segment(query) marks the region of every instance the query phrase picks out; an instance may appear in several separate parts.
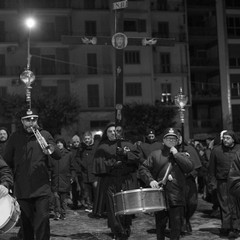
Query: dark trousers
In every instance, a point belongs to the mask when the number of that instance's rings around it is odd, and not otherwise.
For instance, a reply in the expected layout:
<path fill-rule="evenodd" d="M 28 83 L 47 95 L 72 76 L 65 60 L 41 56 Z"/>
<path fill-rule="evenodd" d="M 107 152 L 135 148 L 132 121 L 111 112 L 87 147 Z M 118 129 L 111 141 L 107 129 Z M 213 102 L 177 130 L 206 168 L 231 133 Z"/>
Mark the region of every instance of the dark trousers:
<path fill-rule="evenodd" d="M 55 204 L 54 207 L 54 212 L 60 214 L 60 215 L 65 217 L 66 216 L 67 204 L 68 196 L 68 192 L 55 192 L 54 195 Z"/>
<path fill-rule="evenodd" d="M 222 226 L 223 229 L 238 229 L 238 220 L 236 214 L 236 206 L 234 202 L 233 198 L 229 193 L 228 189 L 227 180 L 217 180 L 217 195 L 220 207 L 221 218 Z"/>
<path fill-rule="evenodd" d="M 49 240 L 50 238 L 50 233 L 49 212 L 49 196 L 42 196 L 44 197 L 40 197 L 28 199 L 18 199 L 19 204 L 21 209 L 21 219 L 22 223 L 23 239 L 26 240 Z"/>
<path fill-rule="evenodd" d="M 176 207 L 171 207 L 167 210 L 169 211 L 161 211 L 155 212 L 155 217 L 157 236 L 157 240 L 164 240 L 165 238 L 165 231 L 168 220 L 169 220 L 170 230 L 170 240 L 179 240 L 180 238 L 181 230 L 183 222 L 184 207 L 182 206 L 174 206 Z"/>

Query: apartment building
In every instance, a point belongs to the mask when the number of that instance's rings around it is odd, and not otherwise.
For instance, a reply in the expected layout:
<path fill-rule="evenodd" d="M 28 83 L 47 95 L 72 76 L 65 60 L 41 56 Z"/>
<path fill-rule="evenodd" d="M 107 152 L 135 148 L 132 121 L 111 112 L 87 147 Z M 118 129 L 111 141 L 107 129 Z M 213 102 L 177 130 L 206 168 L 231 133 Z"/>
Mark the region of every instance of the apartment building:
<path fill-rule="evenodd" d="M 83 131 L 87 129 L 97 130 L 103 128 L 108 121 L 114 120 L 116 83 L 116 57 L 117 51 L 111 43 L 112 37 L 116 32 L 116 24 L 122 24 L 124 33 L 128 38 L 128 44 L 123 50 L 123 103 L 146 103 L 153 104 L 158 103 L 174 107 L 174 96 L 178 93 L 180 86 L 189 98 L 189 102 L 185 113 L 185 132 L 186 137 L 217 131 L 223 127 L 222 114 L 222 90 L 221 86 L 224 73 L 220 72 L 218 57 L 219 52 L 218 36 L 217 12 L 221 10 L 211 1 L 199 8 L 199 2 L 205 1 L 159 0 L 128 0 L 128 6 L 122 10 L 122 23 L 117 22 L 112 0 L 41 0 L 1 0 L 0 5 L 0 28 L 2 33 L 0 39 L 0 96 L 10 93 L 25 94 L 24 86 L 19 81 L 19 76 L 26 66 L 27 62 L 27 44 L 29 31 L 24 24 L 24 20 L 29 16 L 36 18 L 37 26 L 30 32 L 31 69 L 36 76 L 32 91 L 32 95 L 36 96 L 43 93 L 56 96 L 76 95 L 81 103 L 81 110 L 79 114 L 78 130 Z M 232 53 L 236 54 L 237 43 L 231 43 Z M 236 67 L 232 71 L 232 79 L 237 78 Z M 239 85 L 233 82 L 234 94 Z M 228 9 L 228 15 L 232 11 L 235 15 L 236 11 Z M 237 108 L 237 104 L 231 99 L 233 106 Z M 151 40 L 157 40 L 156 44 L 151 44 Z M 201 21 L 205 21 L 203 26 Z"/>

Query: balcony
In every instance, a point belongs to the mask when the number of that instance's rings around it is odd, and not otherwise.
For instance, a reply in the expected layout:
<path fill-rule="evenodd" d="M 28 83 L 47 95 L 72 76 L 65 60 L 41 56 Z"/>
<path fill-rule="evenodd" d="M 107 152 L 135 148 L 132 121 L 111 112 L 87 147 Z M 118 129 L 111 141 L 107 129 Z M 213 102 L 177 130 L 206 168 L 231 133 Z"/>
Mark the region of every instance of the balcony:
<path fill-rule="evenodd" d="M 62 1 L 57 0 L 43 1 L 35 0 L 31 0 L 24 4 L 23 4 L 25 8 L 34 8 L 51 9 L 62 9 L 71 8 L 71 0 L 60 0 Z"/>
<path fill-rule="evenodd" d="M 199 58 L 191 57 L 190 55 L 190 63 L 191 67 L 197 67 L 201 66 L 208 67 L 218 67 L 219 65 L 219 59 L 217 58 L 212 59 L 206 58 Z"/>
<path fill-rule="evenodd" d="M 95 73 L 96 75 L 103 74 L 112 74 L 112 65 L 97 65 L 96 67 L 84 66 L 71 66 L 71 74 L 78 75 L 93 75 L 93 71 L 90 69 L 96 69 Z"/>
<path fill-rule="evenodd" d="M 182 74 L 184 73 L 185 75 L 188 71 L 188 69 L 186 65 L 168 65 L 164 66 L 158 65 L 154 65 L 154 73 L 157 74 L 161 73 L 162 74 Z"/>
<path fill-rule="evenodd" d="M 218 87 L 217 84 L 217 83 L 202 83 L 200 84 L 196 84 L 191 86 L 192 98 L 194 102 L 194 100 L 199 101 L 209 101 L 209 99 L 213 99 L 218 100 L 221 98 L 221 94 L 220 83 Z"/>
<path fill-rule="evenodd" d="M 19 39 L 18 34 L 17 34 L 14 32 L 3 32 L 5 33 L 1 33 L 0 36 L 0 43 L 2 43 L 15 42 L 15 43 L 19 42 Z"/>
<path fill-rule="evenodd" d="M 199 36 L 203 37 L 210 36 L 217 36 L 217 28 L 215 27 L 189 27 L 188 30 L 189 32 L 189 36 Z"/>
<path fill-rule="evenodd" d="M 19 7 L 18 0 L 1 0 L 0 3 L 0 9 L 7 9 L 11 10 L 14 9 L 18 9 Z"/>
<path fill-rule="evenodd" d="M 184 32 L 178 33 L 167 33 L 153 32 L 152 35 L 152 37 L 160 38 L 164 38 L 169 39 L 167 38 L 173 39 L 178 42 L 185 42 L 186 40 L 186 34 Z"/>
<path fill-rule="evenodd" d="M 165 1 L 160 1 L 157 3 L 152 3 L 151 6 L 151 10 L 154 11 L 184 11 L 184 7 L 182 3 L 178 2 L 171 2 L 171 4 L 169 3 L 165 3 Z"/>
<path fill-rule="evenodd" d="M 22 71 L 23 71 L 23 67 L 19 66 L 9 66 L 7 67 L 3 65 L 1 66 L 0 67 L 0 76 L 19 76 Z"/>

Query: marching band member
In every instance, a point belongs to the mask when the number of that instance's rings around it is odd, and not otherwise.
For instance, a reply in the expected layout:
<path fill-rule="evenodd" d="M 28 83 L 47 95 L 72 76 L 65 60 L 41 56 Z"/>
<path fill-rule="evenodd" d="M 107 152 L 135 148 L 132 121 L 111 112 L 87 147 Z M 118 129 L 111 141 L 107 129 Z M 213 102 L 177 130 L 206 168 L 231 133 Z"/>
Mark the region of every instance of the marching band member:
<path fill-rule="evenodd" d="M 140 157 L 136 146 L 122 138 L 122 129 L 119 125 L 117 131 L 115 127 L 115 123 L 110 123 L 106 128 L 104 132 L 101 140 L 95 154 L 94 159 L 94 174 L 104 179 L 104 186 L 101 188 L 105 191 L 102 193 L 106 195 L 106 201 L 108 222 L 108 226 L 110 227 L 115 240 L 126 240 L 130 235 L 131 230 L 130 229 L 132 219 L 132 215 L 115 215 L 114 205 L 114 201 L 113 196 L 118 192 L 137 188 L 137 180 L 136 173 Z"/>
<path fill-rule="evenodd" d="M 13 178 L 11 170 L 9 167 L 2 158 L 1 156 L 0 158 L 0 198 L 1 198 L 5 196 L 9 193 L 9 189 L 13 186 Z"/>
<path fill-rule="evenodd" d="M 163 148 L 152 152 L 149 156 L 148 159 L 143 162 L 139 169 L 140 176 L 145 183 L 152 188 L 159 188 L 162 186 L 165 192 L 166 196 L 166 201 L 167 209 L 162 211 L 155 212 L 155 217 L 157 236 L 157 240 L 165 240 L 165 231 L 167 222 L 169 217 L 170 231 L 170 240 L 180 240 L 181 229 L 183 222 L 183 218 L 185 202 L 185 174 L 191 172 L 193 169 L 193 164 L 188 154 L 183 152 L 178 152 L 177 146 L 178 142 L 178 134 L 177 129 L 169 128 L 164 131 L 163 136 Z M 164 178 L 167 171 L 167 175 L 166 182 Z"/>
<path fill-rule="evenodd" d="M 49 179 L 48 166 L 48 157 L 49 155 L 55 159 L 60 159 L 61 155 L 50 133 L 37 127 L 38 115 L 33 113 L 32 111 L 28 111 L 21 119 L 22 124 L 22 128 L 12 134 L 9 139 L 5 150 L 4 159 L 13 171 L 14 175 L 14 194 L 16 197 L 21 209 L 21 216 L 23 236 L 23 240 L 50 240 L 49 208 L 49 197 L 51 192 Z"/>

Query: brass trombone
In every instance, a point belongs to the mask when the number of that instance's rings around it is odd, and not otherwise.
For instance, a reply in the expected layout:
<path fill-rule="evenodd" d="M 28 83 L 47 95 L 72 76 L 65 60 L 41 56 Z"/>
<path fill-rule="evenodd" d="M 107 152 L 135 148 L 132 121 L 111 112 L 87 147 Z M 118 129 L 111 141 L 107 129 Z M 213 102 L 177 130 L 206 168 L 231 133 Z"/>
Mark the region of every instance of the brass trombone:
<path fill-rule="evenodd" d="M 35 136 L 38 142 L 44 153 L 47 153 L 49 155 L 53 153 L 53 151 L 50 147 L 50 146 L 46 141 L 45 139 L 41 134 L 38 129 L 34 129 L 32 126 L 31 129 Z"/>

